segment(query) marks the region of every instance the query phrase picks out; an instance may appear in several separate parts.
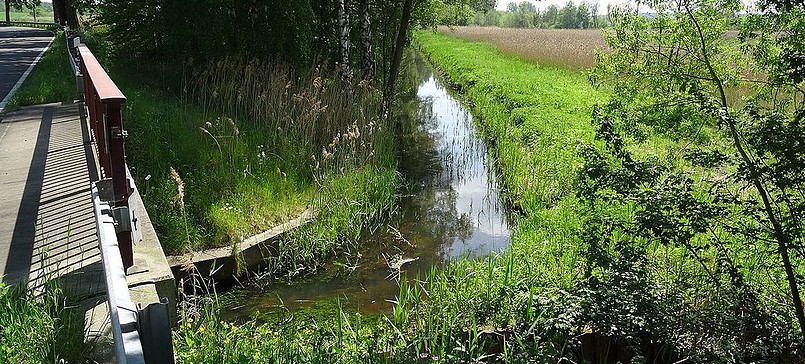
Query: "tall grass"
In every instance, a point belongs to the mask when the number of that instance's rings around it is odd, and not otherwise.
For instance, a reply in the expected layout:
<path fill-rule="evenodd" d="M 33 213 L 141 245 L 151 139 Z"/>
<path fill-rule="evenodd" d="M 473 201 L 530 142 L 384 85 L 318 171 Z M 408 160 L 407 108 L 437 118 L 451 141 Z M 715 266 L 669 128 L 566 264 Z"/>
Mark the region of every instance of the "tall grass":
<path fill-rule="evenodd" d="M 207 111 L 215 110 L 260 127 L 267 144 L 276 145 L 288 144 L 289 139 L 298 150 L 290 151 L 305 158 L 305 162 L 314 167 L 328 167 L 332 171 L 364 164 L 371 165 L 381 160 L 383 150 L 374 150 L 388 140 L 386 134 L 382 132 L 386 125 L 379 117 L 380 94 L 366 81 L 353 86 L 345 85 L 341 80 L 345 78 L 340 70 L 328 71 L 320 67 L 315 67 L 300 75 L 285 65 L 235 58 L 215 62 L 189 78 L 189 95 Z"/>
<path fill-rule="evenodd" d="M 314 307 L 301 309 L 292 313 L 282 307 L 269 308 L 257 318 L 239 322 L 228 322 L 221 319 L 219 297 L 204 287 L 212 287 L 196 279 L 195 293 L 183 297 L 179 326 L 174 332 L 174 343 L 179 363 L 390 363 L 415 362 L 417 358 L 408 354 L 408 350 L 391 327 L 389 321 L 381 317 L 366 317 L 357 313 L 346 311 L 337 300 L 317 303 Z"/>
<path fill-rule="evenodd" d="M 8 286 L 0 281 L 0 362 L 25 364 L 32 363 L 57 363 L 61 362 L 74 363 L 88 362 L 93 356 L 92 346 L 84 343 L 84 328 L 83 317 L 77 307 L 72 305 L 56 281 L 48 281 L 41 292 L 35 294 L 27 290 L 24 285 Z"/>
<path fill-rule="evenodd" d="M 9 101 L 7 108 L 47 103 L 72 101 L 78 97 L 75 77 L 69 62 L 64 32 L 58 32 L 50 48 L 46 51 L 29 76 Z"/>

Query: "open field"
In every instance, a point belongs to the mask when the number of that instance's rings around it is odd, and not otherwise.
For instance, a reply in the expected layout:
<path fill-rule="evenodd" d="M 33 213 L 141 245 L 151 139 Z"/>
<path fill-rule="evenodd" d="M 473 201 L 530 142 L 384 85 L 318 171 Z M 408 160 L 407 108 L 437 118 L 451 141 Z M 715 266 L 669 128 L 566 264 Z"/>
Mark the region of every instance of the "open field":
<path fill-rule="evenodd" d="M 54 15 L 52 11 L 45 11 L 44 9 L 40 8 L 35 17 L 32 12 L 28 11 L 14 11 L 10 12 L 10 21 L 41 22 L 53 22 Z"/>
<path fill-rule="evenodd" d="M 602 29 L 541 29 L 464 26 L 448 27 L 442 26 L 438 28 L 440 32 L 472 41 L 483 41 L 488 42 L 503 52 L 515 55 L 543 64 L 549 64 L 581 69 L 589 69 L 595 65 L 595 53 L 599 51 L 605 51 L 609 48 L 604 38 Z"/>

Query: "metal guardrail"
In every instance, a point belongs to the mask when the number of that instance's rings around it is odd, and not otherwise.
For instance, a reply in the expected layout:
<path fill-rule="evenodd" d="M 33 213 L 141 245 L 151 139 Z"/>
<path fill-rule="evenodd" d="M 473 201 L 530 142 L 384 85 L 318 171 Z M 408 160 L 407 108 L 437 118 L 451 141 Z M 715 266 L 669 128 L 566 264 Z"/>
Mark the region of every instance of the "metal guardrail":
<path fill-rule="evenodd" d="M 12 21 L 8 22 L 4 21 L 0 21 L 0 26 L 9 26 L 30 27 L 37 28 L 54 29 L 58 29 L 62 27 L 60 24 L 51 22 L 28 22 Z"/>
<path fill-rule="evenodd" d="M 113 337 L 116 344 L 116 355 L 118 364 L 145 364 L 143 349 L 138 329 L 137 308 L 132 302 L 129 293 L 123 262 L 118 252 L 118 245 L 115 224 L 111 208 L 108 203 L 101 200 L 97 184 L 92 184 L 92 194 L 98 238 L 103 262 Z"/>

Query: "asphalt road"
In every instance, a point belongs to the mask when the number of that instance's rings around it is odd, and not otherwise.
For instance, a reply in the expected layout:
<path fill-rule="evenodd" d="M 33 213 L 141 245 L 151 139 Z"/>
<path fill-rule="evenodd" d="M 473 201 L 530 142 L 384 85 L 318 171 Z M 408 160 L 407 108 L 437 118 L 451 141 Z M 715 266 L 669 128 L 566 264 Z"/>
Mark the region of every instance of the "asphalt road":
<path fill-rule="evenodd" d="M 30 65 L 50 42 L 53 37 L 53 33 L 49 31 L 36 29 L 15 27 L 0 27 L 0 102 L 2 102 Z"/>

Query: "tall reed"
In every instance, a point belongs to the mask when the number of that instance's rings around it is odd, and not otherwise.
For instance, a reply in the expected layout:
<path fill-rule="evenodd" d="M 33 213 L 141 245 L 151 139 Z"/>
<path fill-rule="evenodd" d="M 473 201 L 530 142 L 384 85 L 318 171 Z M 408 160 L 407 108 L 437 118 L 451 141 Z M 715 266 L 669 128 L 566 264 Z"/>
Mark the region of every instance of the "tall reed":
<path fill-rule="evenodd" d="M 284 65 L 240 58 L 228 58 L 211 64 L 190 77 L 186 96 L 201 105 L 206 112 L 223 114 L 258 127 L 267 145 L 278 146 L 293 142 L 298 161 L 305 161 L 315 176 L 322 177 L 329 172 L 378 163 L 381 152 L 376 148 L 386 148 L 387 136 L 383 131 L 387 124 L 379 118 L 380 94 L 365 81 L 350 87 L 341 82 L 343 70 L 338 69 L 330 71 L 318 67 L 299 73 Z"/>

